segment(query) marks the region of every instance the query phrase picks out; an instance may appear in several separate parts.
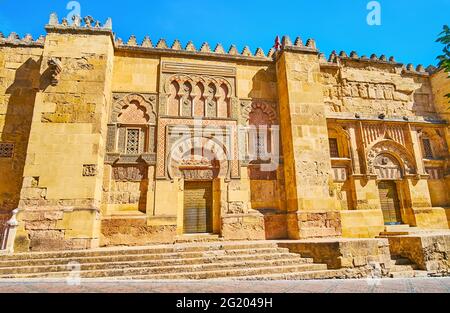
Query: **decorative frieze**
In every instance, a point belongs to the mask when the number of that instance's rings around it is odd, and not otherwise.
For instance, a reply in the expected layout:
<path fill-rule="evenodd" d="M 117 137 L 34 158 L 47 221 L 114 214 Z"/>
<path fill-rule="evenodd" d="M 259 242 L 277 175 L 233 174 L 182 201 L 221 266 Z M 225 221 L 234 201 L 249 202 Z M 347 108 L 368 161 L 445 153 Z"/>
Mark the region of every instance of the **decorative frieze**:
<path fill-rule="evenodd" d="M 161 86 L 160 113 L 162 115 L 174 117 L 180 116 L 185 117 L 229 118 L 230 118 L 232 113 L 231 106 L 235 97 L 234 78 L 230 78 L 204 75 L 200 76 L 193 74 L 164 74 L 162 80 L 164 82 Z"/>
<path fill-rule="evenodd" d="M 386 139 L 390 139 L 404 146 L 406 144 L 405 137 L 405 133 L 407 130 L 401 125 L 391 125 L 376 123 L 378 124 L 363 124 L 362 129 L 363 142 L 365 147 L 369 146 L 373 143 L 380 140 Z"/>
<path fill-rule="evenodd" d="M 147 179 L 147 167 L 140 165 L 142 166 L 114 166 L 113 169 L 112 174 L 112 178 L 117 181 L 142 181 L 143 179 Z"/>

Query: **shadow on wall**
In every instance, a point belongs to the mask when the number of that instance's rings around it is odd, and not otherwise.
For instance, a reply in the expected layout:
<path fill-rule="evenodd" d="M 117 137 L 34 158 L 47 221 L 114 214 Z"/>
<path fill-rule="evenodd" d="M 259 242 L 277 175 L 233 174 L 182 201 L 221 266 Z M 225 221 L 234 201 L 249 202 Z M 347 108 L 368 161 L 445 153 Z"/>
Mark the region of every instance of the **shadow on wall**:
<path fill-rule="evenodd" d="M 250 179 L 251 207 L 264 215 L 265 235 L 267 240 L 284 239 L 288 238 L 287 225 L 287 217 L 285 204 L 284 177 L 282 168 L 269 172 L 263 171 L 258 161 L 250 163 L 248 170 L 248 175 Z M 278 103 L 277 92 L 275 66 L 271 65 L 266 69 L 261 69 L 252 77 L 252 89 L 249 93 L 248 97 L 254 100 L 265 100 L 271 102 Z M 278 104 L 273 108 L 278 121 L 273 121 L 271 115 L 264 110 L 258 108 L 254 108 L 250 111 L 248 124 L 257 127 L 265 125 L 269 126 L 280 125 Z M 278 141 L 279 147 L 280 158 L 282 158 L 281 137 Z M 271 146 L 272 139 L 269 137 L 266 143 L 267 147 Z"/>
<path fill-rule="evenodd" d="M 36 95 L 42 85 L 41 81 L 40 70 L 42 58 L 37 61 L 30 58 L 16 70 L 14 81 L 6 90 L 5 94 L 10 96 L 9 97 L 3 130 L 0 141 L 10 143 L 14 143 L 14 151 L 13 158 L 6 167 L 1 169 L 3 184 L 0 184 L 0 206 L 2 210 L 10 211 L 18 207 L 20 198 L 20 193 L 23 181 L 23 173 L 31 127 Z"/>
<path fill-rule="evenodd" d="M 252 79 L 252 85 L 253 87 L 248 96 L 250 98 L 267 98 L 266 94 L 268 92 L 267 88 L 269 84 L 273 84 L 273 92 L 274 96 L 276 92 L 276 80 L 273 79 L 276 77 L 275 69 L 275 65 L 271 65 L 266 69 L 262 69 L 257 72 Z M 266 99 L 269 100 L 271 99 Z"/>

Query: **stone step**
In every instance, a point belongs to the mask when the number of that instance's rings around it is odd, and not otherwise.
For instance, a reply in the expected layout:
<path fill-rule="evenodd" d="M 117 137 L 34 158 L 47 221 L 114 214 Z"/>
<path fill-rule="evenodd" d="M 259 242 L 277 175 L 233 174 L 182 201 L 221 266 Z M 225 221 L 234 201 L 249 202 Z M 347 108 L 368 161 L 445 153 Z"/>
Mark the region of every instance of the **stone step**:
<path fill-rule="evenodd" d="M 237 277 L 232 278 L 232 280 L 241 281 L 271 281 L 278 280 L 276 281 L 285 280 L 321 280 L 330 279 L 353 278 L 359 278 L 357 275 L 348 277 L 348 275 L 345 275 L 342 270 L 320 270 L 318 271 L 310 271 L 298 272 L 270 274 L 266 275 L 243 276 Z M 221 280 L 220 278 L 215 280 Z"/>
<path fill-rule="evenodd" d="M 427 271 L 417 270 L 415 272 L 415 277 L 418 278 L 427 278 L 429 277 L 429 273 Z"/>
<path fill-rule="evenodd" d="M 401 236 L 406 236 L 410 234 L 410 233 L 406 231 L 404 232 L 397 231 L 395 232 L 381 232 L 379 236 L 376 237 L 379 238 L 392 237 Z"/>
<path fill-rule="evenodd" d="M 135 280 L 196 280 L 225 279 L 229 280 L 241 277 L 257 277 L 266 276 L 272 274 L 283 274 L 300 273 L 304 272 L 307 273 L 311 272 L 320 273 L 324 275 L 328 272 L 326 264 L 299 264 L 301 265 L 283 266 L 250 267 L 235 269 L 224 269 L 213 271 L 204 271 L 192 272 L 174 273 L 150 275 L 130 276 L 123 276 L 118 279 Z"/>
<path fill-rule="evenodd" d="M 411 225 L 386 225 L 385 228 L 385 232 L 407 232 L 412 230 L 416 228 L 409 226 Z"/>
<path fill-rule="evenodd" d="M 273 260 L 233 262 L 220 262 L 209 264 L 170 266 L 132 268 L 97 270 L 79 271 L 79 277 L 84 278 L 100 278 L 125 277 L 130 277 L 134 279 L 163 279 L 171 277 L 194 279 L 189 277 L 206 277 L 200 279 L 220 277 L 213 273 L 244 273 L 241 276 L 248 272 L 251 275 L 264 274 L 264 270 L 259 269 L 272 268 L 276 269 L 277 273 L 284 273 L 292 271 L 300 271 L 323 270 L 327 269 L 326 264 L 298 264 L 298 260 L 288 259 L 281 259 L 277 260 Z M 0 278 L 13 278 L 17 279 L 24 278 L 45 278 L 68 277 L 73 277 L 75 273 L 66 271 L 64 272 L 50 272 L 30 274 L 17 274 L 1 275 Z"/>
<path fill-rule="evenodd" d="M 9 260 L 24 260 L 39 259 L 62 258 L 87 257 L 92 257 L 110 255 L 122 255 L 141 254 L 164 253 L 187 252 L 212 251 L 219 250 L 259 249 L 266 248 L 277 248 L 276 244 L 272 242 L 262 242 L 231 242 L 209 243 L 182 244 L 153 246 L 134 248 L 108 248 L 92 250 L 67 251 L 55 252 L 45 252 L 23 253 L 11 255 L 6 255 L 0 256 L 0 261 Z"/>
<path fill-rule="evenodd" d="M 138 261 L 161 260 L 169 259 L 198 258 L 204 257 L 209 255 L 216 256 L 231 256 L 252 255 L 256 256 L 260 255 L 281 254 L 288 254 L 289 250 L 285 248 L 263 248 L 259 249 L 248 249 L 204 251 L 193 252 L 165 253 L 139 254 L 109 255 L 99 256 L 60 258 L 55 258 L 23 260 L 8 260 L 0 261 L 0 268 L 5 267 L 31 266 L 58 265 L 66 265 L 70 262 L 76 262 L 81 264 L 90 263 L 94 263 Z"/>
<path fill-rule="evenodd" d="M 397 272 L 414 271 L 418 269 L 418 267 L 416 265 L 412 264 L 408 265 L 394 265 L 388 270 L 391 272 Z"/>
<path fill-rule="evenodd" d="M 177 236 L 175 240 L 176 243 L 191 243 L 216 242 L 221 242 L 225 240 L 217 235 L 203 234 L 196 234 L 194 235 L 189 235 Z"/>
<path fill-rule="evenodd" d="M 415 271 L 413 270 L 409 271 L 405 271 L 393 272 L 389 273 L 389 277 L 392 278 L 414 278 L 415 276 Z"/>
<path fill-rule="evenodd" d="M 281 253 L 277 254 L 272 253 L 268 254 L 250 255 L 232 256 L 205 256 L 197 258 L 160 259 L 160 260 L 112 262 L 92 263 L 88 263 L 80 264 L 80 271 L 86 271 L 112 269 L 141 268 L 173 266 L 210 264 L 228 262 L 264 261 L 276 261 L 280 260 L 284 261 L 291 260 L 298 264 L 309 264 L 313 263 L 311 259 L 300 258 L 300 255 Z M 60 264 L 58 265 L 21 266 L 7 267 L 0 268 L 0 275 L 23 274 L 43 273 L 54 272 L 66 272 L 67 270 L 72 268 L 72 265 L 66 264 Z"/>

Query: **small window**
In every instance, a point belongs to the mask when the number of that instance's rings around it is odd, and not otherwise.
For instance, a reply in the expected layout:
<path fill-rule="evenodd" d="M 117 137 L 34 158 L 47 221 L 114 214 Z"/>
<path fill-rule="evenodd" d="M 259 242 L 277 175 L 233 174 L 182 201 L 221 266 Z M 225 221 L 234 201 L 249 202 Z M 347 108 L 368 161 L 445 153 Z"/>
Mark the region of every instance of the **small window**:
<path fill-rule="evenodd" d="M 428 159 L 433 159 L 434 157 L 433 153 L 430 139 L 423 139 L 424 157 Z"/>
<path fill-rule="evenodd" d="M 256 144 L 256 148 L 257 158 L 259 159 L 263 159 L 261 158 L 265 157 L 266 149 L 266 143 L 265 145 L 266 140 L 265 136 L 263 134 L 259 133 L 258 132 Z"/>
<path fill-rule="evenodd" d="M 127 138 L 126 153 L 132 155 L 139 154 L 140 148 L 140 129 L 127 129 Z"/>
<path fill-rule="evenodd" d="M 336 138 L 329 138 L 330 154 L 331 157 L 334 158 L 339 158 L 339 155 L 338 142 Z"/>
<path fill-rule="evenodd" d="M 14 149 L 14 144 L 12 143 L 0 143 L 0 158 L 11 158 L 13 157 Z"/>

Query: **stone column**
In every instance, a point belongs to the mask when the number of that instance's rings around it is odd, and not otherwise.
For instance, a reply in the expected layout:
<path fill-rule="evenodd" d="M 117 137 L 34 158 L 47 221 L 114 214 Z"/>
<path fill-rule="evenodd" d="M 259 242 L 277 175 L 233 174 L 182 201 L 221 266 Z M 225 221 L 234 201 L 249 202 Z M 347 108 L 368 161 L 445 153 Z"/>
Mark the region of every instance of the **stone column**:
<path fill-rule="evenodd" d="M 331 164 L 328 140 L 328 133 L 322 87 L 320 80 L 320 68 L 318 54 L 316 48 L 294 47 L 289 45 L 290 40 L 285 39 L 284 49 L 277 54 L 277 76 L 280 111 L 281 133 L 283 140 L 283 152 L 285 163 L 285 172 L 288 218 L 288 234 L 291 239 L 337 236 L 341 235 L 340 215 L 336 210 L 336 201 L 330 194 Z"/>
<path fill-rule="evenodd" d="M 356 127 L 353 125 L 348 125 L 348 131 L 350 138 L 350 149 L 353 167 L 353 174 L 357 174 L 355 175 L 361 174 L 361 168 L 358 149 L 356 134 Z"/>
<path fill-rule="evenodd" d="M 413 149 L 414 158 L 416 163 L 417 169 L 417 174 L 422 174 L 420 175 L 426 174 L 424 166 L 422 153 L 421 146 L 419 138 L 419 132 L 416 127 L 412 127 L 410 124 L 408 128 L 409 134 L 409 135 Z"/>

